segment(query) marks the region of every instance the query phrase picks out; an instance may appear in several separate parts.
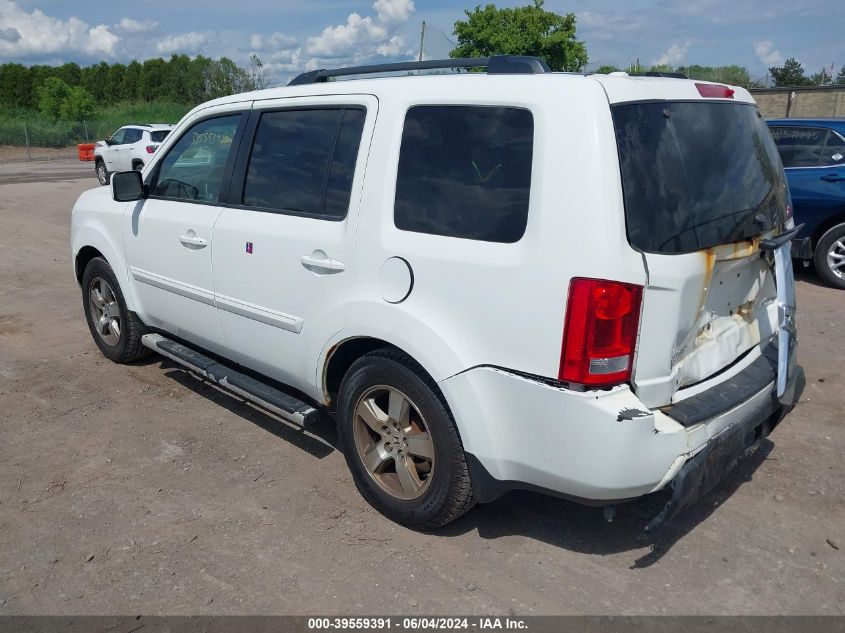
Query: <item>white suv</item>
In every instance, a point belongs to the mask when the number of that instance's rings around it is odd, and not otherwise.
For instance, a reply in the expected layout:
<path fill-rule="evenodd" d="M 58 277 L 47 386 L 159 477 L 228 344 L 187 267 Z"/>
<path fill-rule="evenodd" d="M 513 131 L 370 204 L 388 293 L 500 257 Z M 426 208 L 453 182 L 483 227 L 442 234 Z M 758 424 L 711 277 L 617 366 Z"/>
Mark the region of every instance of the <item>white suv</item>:
<path fill-rule="evenodd" d="M 795 359 L 794 293 L 789 244 L 795 232 L 783 170 L 769 131 L 747 90 L 681 79 L 551 73 L 535 58 L 496 57 L 318 71 L 299 76 L 290 86 L 216 99 L 188 113 L 143 171 L 114 174 L 111 188 L 84 192 L 72 212 L 72 253 L 90 331 L 105 356 L 119 363 L 135 360 L 151 349 L 296 424 L 310 424 L 322 409 L 335 415 L 342 449 L 361 494 L 382 513 L 403 524 L 433 529 L 513 488 L 528 488 L 607 505 L 671 487 L 667 508 L 648 526 L 652 529 L 703 494 L 783 418 L 799 397 L 805 378 Z M 366 78 L 369 72 L 481 66 L 488 72 Z"/>
<path fill-rule="evenodd" d="M 128 170 L 139 170 L 143 168 L 172 129 L 174 125 L 166 124 L 138 124 L 124 126 L 119 129 L 108 139 L 97 143 L 95 147 L 95 169 L 97 177 L 101 185 L 105 185 L 109 183 L 111 173 Z"/>

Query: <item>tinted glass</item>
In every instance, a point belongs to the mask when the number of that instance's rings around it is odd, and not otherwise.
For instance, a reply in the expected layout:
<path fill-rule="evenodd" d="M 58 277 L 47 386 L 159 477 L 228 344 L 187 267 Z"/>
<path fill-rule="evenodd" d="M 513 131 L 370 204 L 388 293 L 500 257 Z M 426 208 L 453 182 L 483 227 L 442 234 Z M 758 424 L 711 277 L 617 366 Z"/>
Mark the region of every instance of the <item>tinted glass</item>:
<path fill-rule="evenodd" d="M 153 195 L 172 199 L 214 202 L 219 200 L 223 184 L 223 176 L 234 138 L 240 119 L 240 114 L 205 120 L 198 123 L 185 133 L 170 150 L 160 163 L 152 187 Z"/>
<path fill-rule="evenodd" d="M 142 136 L 142 131 L 138 129 L 134 129 L 130 128 L 125 130 L 125 134 L 123 140 L 123 144 L 130 144 L 135 143 L 141 140 Z"/>
<path fill-rule="evenodd" d="M 262 114 L 256 133 L 244 186 L 243 205 L 336 218 L 345 218 L 348 208 L 353 176 L 365 116 L 362 110 L 327 109 L 323 110 L 290 110 Z"/>
<path fill-rule="evenodd" d="M 397 228 L 408 231 L 494 242 L 511 243 L 518 241 L 524 233 L 527 222 L 532 165 L 533 139 L 533 118 L 530 111 L 516 108 L 469 106 L 418 106 L 410 109 L 406 117 L 401 146 L 396 189 L 394 220 Z"/>
<path fill-rule="evenodd" d="M 757 236 L 770 226 L 778 226 L 785 220 L 786 188 L 783 172 L 771 134 L 755 107 L 741 104 L 696 102 L 651 102 L 618 105 L 612 109 L 620 161 L 628 237 L 632 246 L 643 251 L 661 253 L 686 253 Z"/>
<path fill-rule="evenodd" d="M 159 143 L 163 142 L 169 133 L 168 129 L 161 131 L 152 131 L 150 134 L 152 142 Z"/>
<path fill-rule="evenodd" d="M 790 127 L 772 127 L 771 132 L 781 157 L 784 167 L 815 167 L 819 165 L 821 155 L 828 133 L 827 129 L 798 127 L 788 126 Z"/>
<path fill-rule="evenodd" d="M 832 166 L 845 165 L 845 141 L 837 134 L 831 131 L 828 136 L 820 161 L 820 166 Z"/>
<path fill-rule="evenodd" d="M 120 129 L 112 135 L 111 140 L 112 144 L 123 144 L 124 135 L 126 131 L 125 129 Z"/>

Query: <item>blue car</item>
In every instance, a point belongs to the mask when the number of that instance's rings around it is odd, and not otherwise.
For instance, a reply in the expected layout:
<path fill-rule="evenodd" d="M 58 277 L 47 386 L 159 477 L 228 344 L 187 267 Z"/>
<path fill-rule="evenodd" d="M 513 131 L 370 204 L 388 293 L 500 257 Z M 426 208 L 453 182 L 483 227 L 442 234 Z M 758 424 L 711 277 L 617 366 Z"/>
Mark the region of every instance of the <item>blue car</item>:
<path fill-rule="evenodd" d="M 795 224 L 805 224 L 800 234 L 793 242 L 793 256 L 806 262 L 813 261 L 819 276 L 830 285 L 845 290 L 845 118 L 770 119 L 768 123 L 781 157 L 793 202 Z"/>

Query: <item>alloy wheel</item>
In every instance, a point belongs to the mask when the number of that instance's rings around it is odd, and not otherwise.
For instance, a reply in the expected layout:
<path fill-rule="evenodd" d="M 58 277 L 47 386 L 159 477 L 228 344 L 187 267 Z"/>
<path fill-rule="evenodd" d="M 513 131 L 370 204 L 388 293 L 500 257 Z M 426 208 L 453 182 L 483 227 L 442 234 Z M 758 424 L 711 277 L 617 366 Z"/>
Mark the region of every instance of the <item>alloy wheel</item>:
<path fill-rule="evenodd" d="M 120 312 L 116 296 L 113 289 L 107 281 L 99 276 L 91 281 L 89 289 L 89 311 L 94 328 L 105 343 L 110 346 L 116 346 L 120 340 L 121 330 Z"/>
<path fill-rule="evenodd" d="M 435 467 L 435 456 L 434 443 L 425 421 L 415 404 L 401 391 L 389 386 L 375 386 L 366 391 L 360 398 L 355 408 L 353 432 L 357 454 L 366 471 L 380 488 L 395 498 L 403 500 L 413 500 L 424 494 L 430 485 Z"/>
<path fill-rule="evenodd" d="M 845 278 L 845 238 L 835 241 L 831 246 L 826 257 L 826 263 L 831 272 L 840 279 Z"/>

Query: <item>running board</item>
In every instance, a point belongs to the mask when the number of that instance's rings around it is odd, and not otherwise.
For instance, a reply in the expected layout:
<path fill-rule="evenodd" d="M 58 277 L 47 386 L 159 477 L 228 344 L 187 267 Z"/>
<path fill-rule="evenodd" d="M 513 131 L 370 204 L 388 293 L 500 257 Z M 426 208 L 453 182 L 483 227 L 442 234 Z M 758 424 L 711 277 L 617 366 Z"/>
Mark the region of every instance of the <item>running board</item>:
<path fill-rule="evenodd" d="M 224 365 L 188 347 L 157 334 L 147 334 L 142 337 L 142 344 L 161 355 L 185 367 L 193 372 L 233 393 L 238 395 L 277 414 L 287 421 L 302 426 L 314 423 L 319 419 L 319 412 L 313 407 L 293 396 Z"/>

